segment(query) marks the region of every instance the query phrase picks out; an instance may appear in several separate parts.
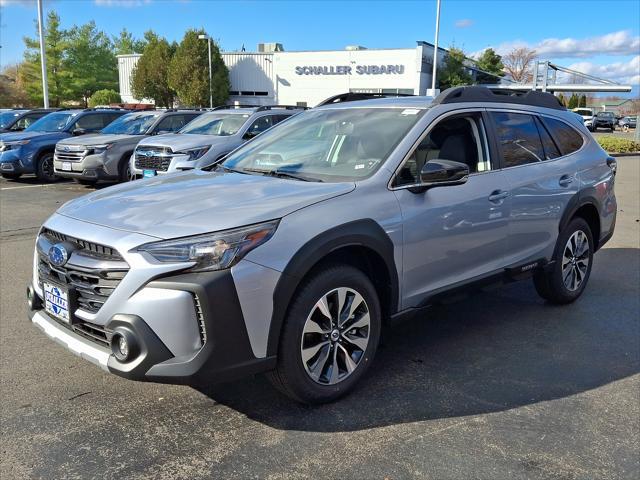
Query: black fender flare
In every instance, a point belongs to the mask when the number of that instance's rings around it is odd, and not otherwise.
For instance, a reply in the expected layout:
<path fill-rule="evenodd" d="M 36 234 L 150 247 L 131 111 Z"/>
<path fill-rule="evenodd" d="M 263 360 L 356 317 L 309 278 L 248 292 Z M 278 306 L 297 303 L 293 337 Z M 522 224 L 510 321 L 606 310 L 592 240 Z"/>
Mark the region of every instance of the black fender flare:
<path fill-rule="evenodd" d="M 601 212 L 598 206 L 599 204 L 596 198 L 595 187 L 587 187 L 574 195 L 569 201 L 561 217 L 559 224 L 558 232 L 561 232 L 569 223 L 579 209 L 587 205 L 595 208 L 598 214 L 598 221 L 601 222 Z M 600 240 L 599 238 L 594 238 L 597 247 Z"/>
<path fill-rule="evenodd" d="M 267 348 L 267 356 L 277 355 L 281 330 L 290 301 L 305 275 L 319 262 L 329 254 L 343 247 L 356 246 L 366 247 L 380 256 L 386 266 L 390 280 L 390 304 L 391 314 L 397 312 L 399 299 L 399 280 L 394 258 L 394 244 L 380 225 L 372 219 L 363 219 L 336 226 L 316 236 L 303 245 L 292 257 L 283 271 L 274 291 L 273 300 L 273 311 L 270 326 Z"/>

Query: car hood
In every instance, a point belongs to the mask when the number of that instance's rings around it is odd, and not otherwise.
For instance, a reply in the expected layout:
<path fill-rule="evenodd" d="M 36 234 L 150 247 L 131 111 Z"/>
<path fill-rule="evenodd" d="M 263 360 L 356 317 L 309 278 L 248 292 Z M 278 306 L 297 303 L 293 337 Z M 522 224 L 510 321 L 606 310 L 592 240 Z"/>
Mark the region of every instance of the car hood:
<path fill-rule="evenodd" d="M 109 143 L 125 142 L 129 140 L 136 140 L 144 137 L 144 135 L 109 134 L 94 134 L 90 135 L 69 138 L 59 142 L 60 144 L 73 145 L 93 145 Z"/>
<path fill-rule="evenodd" d="M 138 145 L 165 147 L 170 147 L 175 152 L 187 149 L 210 145 L 217 145 L 229 142 L 235 136 L 219 136 L 209 135 L 187 134 L 165 134 L 144 139 Z"/>
<path fill-rule="evenodd" d="M 71 201 L 59 209 L 57 213 L 76 219 L 112 228 L 154 236 L 160 238 L 172 238 L 222 230 L 279 218 L 312 204 L 353 191 L 355 183 L 321 183 L 229 172 L 208 172 L 197 170 L 184 172 L 135 181 L 103 189 Z"/>
<path fill-rule="evenodd" d="M 20 132 L 5 133 L 0 136 L 0 140 L 4 142 L 27 140 L 32 139 L 37 137 L 39 141 L 40 140 L 45 140 L 49 139 L 53 140 L 61 138 L 65 138 L 68 134 L 65 132 L 56 132 L 24 131 Z"/>

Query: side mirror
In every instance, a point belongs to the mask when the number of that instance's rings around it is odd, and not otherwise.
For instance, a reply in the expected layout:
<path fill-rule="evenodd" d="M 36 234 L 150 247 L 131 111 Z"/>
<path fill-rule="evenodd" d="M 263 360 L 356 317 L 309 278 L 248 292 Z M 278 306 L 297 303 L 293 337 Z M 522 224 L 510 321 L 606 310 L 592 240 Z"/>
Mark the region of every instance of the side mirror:
<path fill-rule="evenodd" d="M 172 133 L 171 131 L 167 130 L 159 130 L 155 132 L 155 135 L 162 135 Z"/>
<path fill-rule="evenodd" d="M 245 140 L 249 140 L 257 136 L 258 134 L 259 133 L 248 131 L 241 137 Z"/>
<path fill-rule="evenodd" d="M 416 190 L 423 191 L 432 188 L 446 186 L 460 185 L 467 182 L 470 171 L 468 165 L 458 162 L 441 159 L 433 159 L 424 164 L 420 174 L 420 185 L 416 186 Z"/>
<path fill-rule="evenodd" d="M 83 135 L 88 132 L 85 129 L 81 128 L 76 128 L 72 131 L 72 135 L 74 136 L 78 136 Z"/>

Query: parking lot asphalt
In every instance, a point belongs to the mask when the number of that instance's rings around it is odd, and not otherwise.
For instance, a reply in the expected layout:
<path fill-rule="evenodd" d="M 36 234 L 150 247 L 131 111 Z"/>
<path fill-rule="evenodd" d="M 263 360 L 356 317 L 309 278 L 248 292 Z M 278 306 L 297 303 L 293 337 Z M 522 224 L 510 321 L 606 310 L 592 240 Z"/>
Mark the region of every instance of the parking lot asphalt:
<path fill-rule="evenodd" d="M 515 283 L 433 309 L 424 316 L 400 326 L 387 334 L 370 373 L 351 396 L 328 406 L 302 407 L 277 394 L 261 376 L 198 390 L 189 387 L 132 382 L 104 373 L 51 341 L 27 321 L 24 289 L 30 277 L 34 237 L 42 221 L 64 202 L 92 190 L 69 182 L 40 187 L 34 180 L 0 181 L 0 437 L 1 441 L 0 478 L 150 478 L 221 478 L 472 479 L 628 479 L 640 478 L 640 157 L 620 158 L 617 192 L 619 207 L 616 235 L 596 256 L 590 282 L 581 300 L 565 308 L 546 305 L 536 294 L 530 281 Z"/>

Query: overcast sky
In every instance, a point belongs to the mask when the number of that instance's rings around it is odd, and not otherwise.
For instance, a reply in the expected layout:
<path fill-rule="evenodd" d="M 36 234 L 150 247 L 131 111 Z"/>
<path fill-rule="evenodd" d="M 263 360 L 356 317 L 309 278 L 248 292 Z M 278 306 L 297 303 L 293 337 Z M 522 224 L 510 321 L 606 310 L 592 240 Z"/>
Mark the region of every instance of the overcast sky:
<path fill-rule="evenodd" d="M 114 36 L 124 27 L 139 37 L 149 28 L 171 40 L 179 40 L 187 28 L 202 27 L 218 40 L 223 50 L 238 50 L 244 45 L 248 51 L 255 50 L 257 42 L 282 42 L 286 50 L 316 50 L 339 49 L 355 44 L 373 48 L 403 48 L 415 46 L 416 39 L 433 42 L 435 26 L 435 1 L 406 2 L 400 1 L 334 1 L 312 2 L 292 1 L 270 2 L 248 2 L 191 0 L 45 0 L 45 10 L 54 9 L 60 14 L 64 28 L 94 20 L 99 28 Z M 502 54 L 519 44 L 536 49 L 541 59 L 549 59 L 564 66 L 620 82 L 640 85 L 640 0 L 557 0 L 553 1 L 499 0 L 442 0 L 440 43 L 444 47 L 454 44 L 472 55 L 490 46 Z M 35 0 L 0 0 L 0 66 L 14 63 L 22 58 L 24 45 L 21 37 L 35 35 L 34 20 L 36 16 Z"/>

